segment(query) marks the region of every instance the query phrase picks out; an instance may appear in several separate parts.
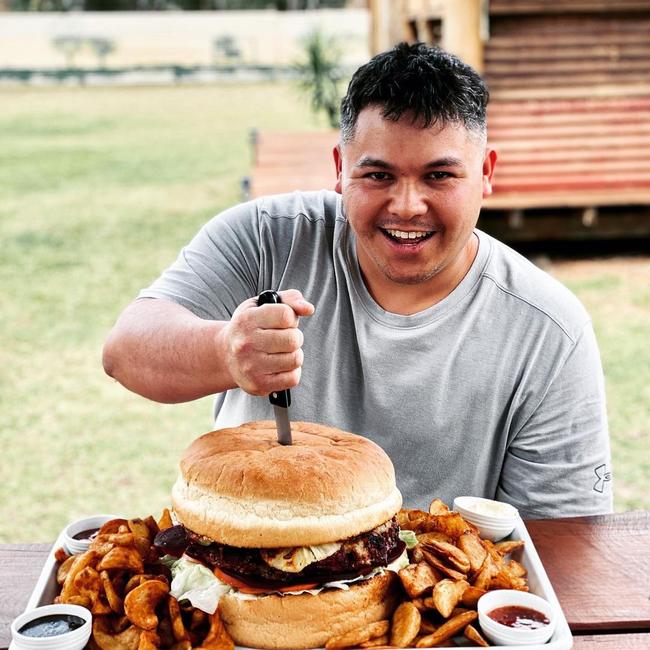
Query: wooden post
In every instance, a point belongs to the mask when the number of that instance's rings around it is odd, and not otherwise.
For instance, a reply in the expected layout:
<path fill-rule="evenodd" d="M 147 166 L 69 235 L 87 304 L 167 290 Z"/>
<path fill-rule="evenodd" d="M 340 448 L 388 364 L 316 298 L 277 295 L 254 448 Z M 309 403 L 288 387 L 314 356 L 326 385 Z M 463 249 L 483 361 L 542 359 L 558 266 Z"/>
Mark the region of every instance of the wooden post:
<path fill-rule="evenodd" d="M 397 18 L 392 10 L 391 4 L 391 0 L 369 0 L 369 6 L 371 14 L 371 37 L 370 48 L 372 56 L 389 49 L 394 45 L 391 32 L 391 26 Z"/>
<path fill-rule="evenodd" d="M 482 0 L 454 0 L 451 2 L 447 1 L 445 7 L 445 16 L 443 24 L 442 47 L 457 56 L 480 73 L 483 72 L 483 44 L 481 39 L 482 7 Z"/>
<path fill-rule="evenodd" d="M 411 40 L 408 27 L 409 21 L 414 21 L 417 27 L 416 39 L 426 42 L 431 41 L 427 22 L 437 19 L 442 19 L 442 32 L 441 47 L 457 56 L 480 72 L 483 72 L 483 53 L 482 30 L 486 18 L 482 14 L 487 11 L 487 0 L 369 0 L 369 7 L 371 15 L 371 54 L 373 55 L 391 48 L 399 39 Z"/>

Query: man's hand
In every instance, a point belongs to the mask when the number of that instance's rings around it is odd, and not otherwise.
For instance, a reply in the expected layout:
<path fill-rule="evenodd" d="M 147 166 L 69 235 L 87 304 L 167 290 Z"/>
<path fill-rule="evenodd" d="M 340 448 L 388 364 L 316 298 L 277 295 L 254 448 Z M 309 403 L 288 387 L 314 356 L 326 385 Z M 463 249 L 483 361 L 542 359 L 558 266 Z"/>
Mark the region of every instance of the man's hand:
<path fill-rule="evenodd" d="M 303 298 L 298 290 L 279 292 L 284 304 L 270 304 L 257 307 L 256 298 L 248 299 L 236 309 L 230 321 L 219 321 L 202 319 L 180 305 L 163 299 L 137 299 L 126 308 L 111 331 L 104 346 L 103 362 L 106 372 L 132 391 L 159 402 L 172 403 L 188 401 L 237 387 L 257 396 L 295 386 L 300 378 L 303 335 L 297 328 L 299 316 L 310 316 L 315 308 Z"/>
<path fill-rule="evenodd" d="M 267 304 L 257 307 L 257 298 L 252 298 L 239 305 L 228 324 L 217 335 L 218 347 L 223 350 L 225 362 L 234 382 L 249 394 L 263 396 L 272 392 L 294 387 L 299 383 L 303 358 L 303 333 L 298 329 L 299 317 L 312 315 L 315 307 L 305 300 L 297 289 L 278 292 L 283 304 Z"/>

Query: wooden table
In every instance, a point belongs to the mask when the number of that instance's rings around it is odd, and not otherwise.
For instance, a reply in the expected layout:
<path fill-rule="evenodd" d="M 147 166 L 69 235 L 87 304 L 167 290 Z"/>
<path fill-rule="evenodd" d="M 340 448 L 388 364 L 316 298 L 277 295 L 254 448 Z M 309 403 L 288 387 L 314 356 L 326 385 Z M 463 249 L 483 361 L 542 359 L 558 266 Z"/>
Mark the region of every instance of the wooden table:
<path fill-rule="evenodd" d="M 525 522 L 557 595 L 574 636 L 574 647 L 578 650 L 650 650 L 650 512 L 632 512 L 615 515 Z M 0 545 L 0 649 L 7 648 L 10 640 L 9 624 L 24 608 L 49 551 L 48 544 Z"/>
<path fill-rule="evenodd" d="M 574 636 L 574 648 L 581 650 L 587 648 L 601 650 L 650 650 L 650 570 L 650 512 L 640 511 L 614 515 L 553 520 L 527 521 L 527 526 Z"/>

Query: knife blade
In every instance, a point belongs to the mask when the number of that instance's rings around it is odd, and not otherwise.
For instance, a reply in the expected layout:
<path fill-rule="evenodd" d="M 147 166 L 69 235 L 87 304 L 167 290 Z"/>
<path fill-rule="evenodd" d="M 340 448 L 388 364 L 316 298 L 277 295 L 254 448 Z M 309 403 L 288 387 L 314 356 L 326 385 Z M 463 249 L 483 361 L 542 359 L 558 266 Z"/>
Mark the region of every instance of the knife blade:
<path fill-rule="evenodd" d="M 291 395 L 289 389 L 272 392 L 269 396 L 269 400 L 273 407 L 276 424 L 276 428 L 278 441 L 281 445 L 292 445 L 292 439 L 289 413 L 289 409 L 291 402 Z M 268 290 L 263 292 L 258 296 L 257 301 L 258 306 L 265 304 L 280 304 L 281 300 L 278 293 L 272 290 Z"/>

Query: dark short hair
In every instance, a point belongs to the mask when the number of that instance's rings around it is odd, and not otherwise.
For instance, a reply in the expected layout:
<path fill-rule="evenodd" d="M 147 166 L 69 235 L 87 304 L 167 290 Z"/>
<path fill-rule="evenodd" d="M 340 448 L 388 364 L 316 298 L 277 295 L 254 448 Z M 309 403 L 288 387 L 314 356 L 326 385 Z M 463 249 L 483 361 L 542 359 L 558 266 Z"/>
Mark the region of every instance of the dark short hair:
<path fill-rule="evenodd" d="M 471 130 L 486 132 L 486 111 L 489 95 L 485 82 L 476 71 L 453 55 L 438 48 L 421 43 L 412 44 L 400 43 L 390 50 L 377 55 L 357 70 L 353 75 L 341 104 L 341 136 L 344 143 L 353 137 L 359 114 L 365 107 L 376 106 L 381 108 L 385 119 L 397 121 L 405 114 L 411 115 L 414 124 L 426 128 L 436 123 L 459 123 Z"/>

